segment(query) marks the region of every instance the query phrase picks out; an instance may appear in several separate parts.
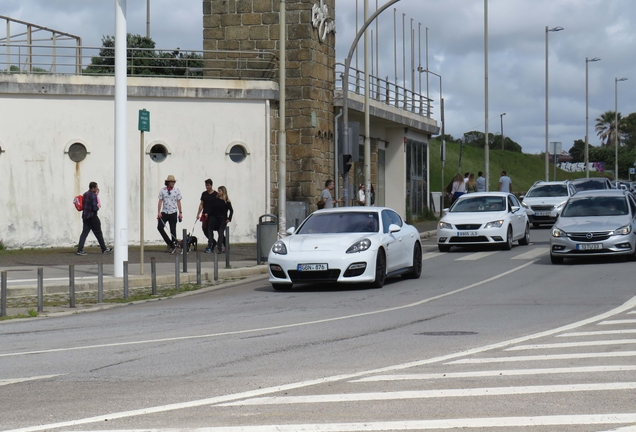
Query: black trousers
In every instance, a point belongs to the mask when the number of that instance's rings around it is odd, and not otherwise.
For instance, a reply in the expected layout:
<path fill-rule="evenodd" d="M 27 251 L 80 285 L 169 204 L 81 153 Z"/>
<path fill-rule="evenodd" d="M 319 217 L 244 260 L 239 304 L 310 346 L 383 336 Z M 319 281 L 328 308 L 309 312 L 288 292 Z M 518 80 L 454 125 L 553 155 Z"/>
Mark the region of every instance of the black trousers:
<path fill-rule="evenodd" d="M 217 245 L 217 241 L 215 239 L 215 232 L 218 225 L 218 221 L 216 217 L 211 215 L 209 215 L 208 222 L 207 231 L 206 235 L 208 239 L 208 248 L 212 249 Z"/>
<path fill-rule="evenodd" d="M 178 213 L 173 213 L 169 214 L 165 213 L 161 213 L 162 217 L 158 221 L 157 228 L 166 244 L 170 247 L 176 247 L 177 235 L 176 229 Z M 172 238 L 169 237 L 165 231 L 165 225 L 169 223 Z"/>
<path fill-rule="evenodd" d="M 219 220 L 218 225 L 217 231 L 218 233 L 218 247 L 219 247 L 221 251 L 224 246 L 225 248 L 225 240 L 226 242 L 225 232 L 227 224 L 227 222 L 224 218 L 224 220 Z"/>
<path fill-rule="evenodd" d="M 89 218 L 83 219 L 83 229 L 80 238 L 78 247 L 78 251 L 83 251 L 86 239 L 90 231 L 93 232 L 102 250 L 103 251 L 107 249 L 104 241 L 101 226 L 101 222 L 97 215 L 95 215 Z"/>

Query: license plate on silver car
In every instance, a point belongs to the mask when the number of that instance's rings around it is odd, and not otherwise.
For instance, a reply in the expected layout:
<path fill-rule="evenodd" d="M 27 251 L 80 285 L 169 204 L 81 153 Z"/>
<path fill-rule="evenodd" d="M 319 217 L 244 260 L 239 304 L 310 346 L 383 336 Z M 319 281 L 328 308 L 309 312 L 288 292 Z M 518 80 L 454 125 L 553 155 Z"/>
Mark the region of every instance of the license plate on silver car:
<path fill-rule="evenodd" d="M 328 270 L 328 265 L 325 263 L 320 263 L 316 264 L 298 264 L 297 269 L 299 271 L 323 271 Z"/>
<path fill-rule="evenodd" d="M 603 247 L 602 243 L 589 243 L 585 244 L 577 244 L 576 247 L 577 250 L 599 250 L 603 249 Z"/>
<path fill-rule="evenodd" d="M 474 237 L 478 236 L 478 232 L 476 231 L 459 231 L 457 234 L 458 237 Z"/>

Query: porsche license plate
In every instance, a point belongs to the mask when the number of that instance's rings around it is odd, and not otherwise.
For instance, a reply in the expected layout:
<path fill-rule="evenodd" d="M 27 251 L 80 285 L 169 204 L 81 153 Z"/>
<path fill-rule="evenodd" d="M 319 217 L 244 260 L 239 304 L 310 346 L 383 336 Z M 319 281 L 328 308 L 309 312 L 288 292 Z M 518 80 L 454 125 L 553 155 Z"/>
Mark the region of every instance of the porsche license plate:
<path fill-rule="evenodd" d="M 587 244 L 577 244 L 576 247 L 577 250 L 599 250 L 603 248 L 603 247 L 602 243 L 591 243 Z"/>
<path fill-rule="evenodd" d="M 474 237 L 478 236 L 478 232 L 476 231 L 458 231 L 457 234 L 458 237 Z"/>
<path fill-rule="evenodd" d="M 319 263 L 317 264 L 298 264 L 297 269 L 299 272 L 302 271 L 323 271 L 328 270 L 328 265 L 325 263 Z"/>

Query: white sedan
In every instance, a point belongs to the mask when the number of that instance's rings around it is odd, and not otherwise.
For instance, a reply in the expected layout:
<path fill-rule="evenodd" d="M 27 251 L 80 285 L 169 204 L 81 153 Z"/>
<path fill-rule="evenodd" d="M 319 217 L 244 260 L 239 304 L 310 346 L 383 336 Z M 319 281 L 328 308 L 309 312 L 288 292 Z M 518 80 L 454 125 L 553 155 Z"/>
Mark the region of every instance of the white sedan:
<path fill-rule="evenodd" d="M 529 221 L 525 210 L 514 195 L 504 192 L 483 192 L 462 195 L 453 203 L 449 209 L 445 209 L 446 214 L 438 221 L 437 236 L 438 247 L 441 252 L 449 252 L 452 246 L 483 245 L 502 245 L 504 249 L 511 250 L 513 241 L 518 241 L 520 245 L 529 245 Z"/>
<path fill-rule="evenodd" d="M 271 249 L 268 257 L 269 281 L 275 290 L 290 290 L 295 283 L 322 283 L 327 282 L 350 283 L 368 283 L 373 287 L 379 288 L 383 286 L 387 277 L 399 275 L 408 278 L 419 278 L 422 270 L 422 251 L 419 233 L 416 228 L 404 222 L 394 210 L 384 207 L 347 207 L 319 210 L 308 216 L 297 229 L 290 228 L 287 236 L 275 242 Z"/>

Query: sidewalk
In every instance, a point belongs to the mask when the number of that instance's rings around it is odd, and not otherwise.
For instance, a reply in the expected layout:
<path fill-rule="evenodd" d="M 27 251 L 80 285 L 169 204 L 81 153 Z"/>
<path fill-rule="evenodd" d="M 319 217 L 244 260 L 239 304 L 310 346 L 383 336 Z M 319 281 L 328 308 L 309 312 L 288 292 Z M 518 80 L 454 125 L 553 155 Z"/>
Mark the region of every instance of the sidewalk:
<path fill-rule="evenodd" d="M 98 247 L 86 248 L 87 256 L 77 256 L 74 249 L 67 248 L 3 251 L 0 255 L 0 271 L 7 271 L 7 315 L 28 314 L 28 310 L 37 310 L 38 267 L 43 267 L 43 288 L 45 300 L 44 315 L 65 311 L 75 312 L 89 308 L 103 308 L 105 303 L 97 304 L 98 274 L 99 263 L 103 265 L 103 283 L 104 299 L 123 299 L 124 279 L 114 276 L 113 255 L 102 255 Z M 184 255 L 166 254 L 163 246 L 149 246 L 144 249 L 143 275 L 140 268 L 140 248 L 131 246 L 128 250 L 128 286 L 130 292 L 143 288 L 150 293 L 151 279 L 151 257 L 155 262 L 157 287 L 171 287 L 170 295 L 174 295 L 177 275 L 181 286 L 191 290 L 197 282 L 197 253 L 191 250 L 186 256 L 186 272 L 184 272 Z M 215 254 L 205 254 L 202 247 L 199 248 L 202 287 L 210 287 L 233 280 L 268 274 L 266 262 L 257 263 L 257 244 L 230 245 L 228 267 L 225 254 L 216 254 L 218 278 L 215 282 Z M 427 221 L 415 224 L 423 239 L 435 235 L 437 221 Z M 76 308 L 69 308 L 70 265 L 73 265 Z"/>

